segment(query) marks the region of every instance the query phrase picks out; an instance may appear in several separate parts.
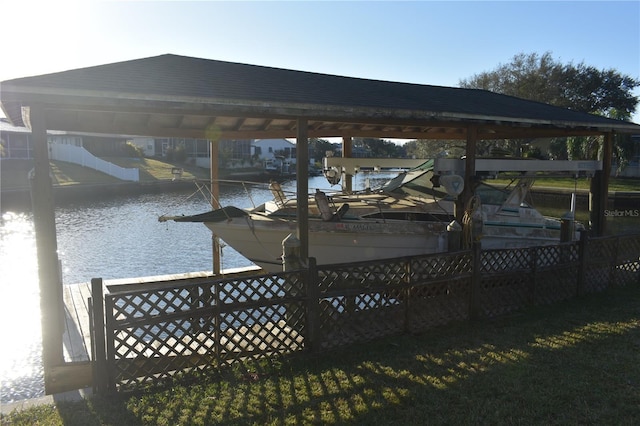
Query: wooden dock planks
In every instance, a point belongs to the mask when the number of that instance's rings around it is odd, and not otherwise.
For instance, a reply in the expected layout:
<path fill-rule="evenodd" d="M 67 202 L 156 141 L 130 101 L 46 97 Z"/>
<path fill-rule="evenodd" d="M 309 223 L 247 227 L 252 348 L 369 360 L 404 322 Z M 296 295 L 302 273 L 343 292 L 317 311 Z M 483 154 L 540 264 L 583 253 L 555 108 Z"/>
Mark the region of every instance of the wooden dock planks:
<path fill-rule="evenodd" d="M 64 293 L 63 297 L 65 314 L 65 332 L 63 338 L 63 351 L 65 362 L 84 362 L 90 360 L 91 349 L 90 324 L 88 298 L 91 298 L 90 283 L 80 283 L 82 284 L 65 285 L 63 289 Z"/>

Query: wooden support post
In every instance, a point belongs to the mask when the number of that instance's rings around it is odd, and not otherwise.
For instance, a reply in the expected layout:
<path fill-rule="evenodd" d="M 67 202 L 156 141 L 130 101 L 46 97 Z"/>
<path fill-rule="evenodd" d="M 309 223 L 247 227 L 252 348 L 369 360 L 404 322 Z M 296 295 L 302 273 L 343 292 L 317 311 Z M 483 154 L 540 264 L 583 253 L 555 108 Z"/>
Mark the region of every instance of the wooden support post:
<path fill-rule="evenodd" d="M 576 289 L 576 296 L 581 297 L 585 292 L 585 287 L 586 267 L 588 260 L 588 236 L 587 232 L 583 230 L 580 234 L 580 237 L 578 249 L 578 254 L 579 260 Z"/>
<path fill-rule="evenodd" d="M 351 137 L 343 137 L 342 148 L 342 158 L 352 158 L 352 142 L 353 142 Z M 344 182 L 343 186 L 345 191 L 348 193 L 352 192 L 353 188 L 353 178 L 350 172 L 344 172 Z"/>
<path fill-rule="evenodd" d="M 482 262 L 481 255 L 482 257 L 481 244 L 474 241 L 472 247 L 472 275 L 469 307 L 470 311 L 469 313 L 471 320 L 479 319 L 481 314 L 481 300 L 480 302 L 481 292 L 482 273 L 481 268 Z"/>
<path fill-rule="evenodd" d="M 464 188 L 462 193 L 455 202 L 455 210 L 454 214 L 458 222 L 462 223 L 465 207 L 473 195 L 473 187 L 475 180 L 475 165 L 476 155 L 477 133 L 477 128 L 474 126 L 469 126 L 467 129 L 466 152 L 465 165 Z"/>
<path fill-rule="evenodd" d="M 529 290 L 528 301 L 530 306 L 535 306 L 536 302 L 536 294 L 538 282 L 538 269 L 537 265 L 538 261 L 538 251 L 536 247 L 529 247 L 527 250 L 529 254 L 530 262 L 529 286 Z M 562 250 L 562 246 L 560 249 Z"/>
<path fill-rule="evenodd" d="M 307 119 L 297 118 L 297 139 L 296 148 L 297 162 L 296 166 L 297 176 L 297 221 L 298 225 L 297 232 L 297 237 L 300 241 L 300 259 L 306 266 L 309 253 L 308 216 L 308 165 L 309 161 L 308 144 L 308 124 Z"/>
<path fill-rule="evenodd" d="M 592 236 L 598 236 L 601 225 L 601 218 L 598 212 L 602 210 L 600 203 L 599 191 L 602 173 L 603 171 L 599 170 L 595 171 L 594 175 L 591 179 L 589 197 L 589 226 Z"/>
<path fill-rule="evenodd" d="M 306 286 L 307 284 L 306 299 L 307 327 L 305 346 L 311 353 L 318 353 L 320 350 L 320 344 L 319 339 L 320 333 L 319 312 L 320 296 L 318 284 L 319 281 L 315 258 L 309 258 L 309 266 L 307 271 Z"/>
<path fill-rule="evenodd" d="M 108 390 L 108 368 L 106 346 L 104 307 L 103 281 L 99 278 L 94 278 L 91 280 L 92 304 L 92 325 L 94 340 L 92 343 L 94 347 L 93 371 L 94 387 L 97 393 L 106 393 Z"/>
<path fill-rule="evenodd" d="M 412 278 L 414 275 L 412 271 L 412 262 L 410 258 L 405 261 L 404 270 L 405 276 L 403 288 L 400 290 L 402 299 L 404 303 L 403 329 L 406 334 L 410 333 L 410 321 L 411 323 L 410 313 L 413 308 L 412 298 L 413 290 L 413 285 Z"/>
<path fill-rule="evenodd" d="M 613 158 L 613 134 L 610 132 L 604 135 L 603 142 L 602 176 L 601 177 L 599 192 L 600 198 L 600 208 L 598 212 L 600 220 L 600 227 L 598 236 L 603 236 L 606 231 L 606 221 L 605 210 L 608 209 L 608 190 Z"/>
<path fill-rule="evenodd" d="M 31 193 L 38 261 L 42 331 L 43 359 L 45 378 L 45 392 L 49 393 L 51 386 L 51 372 L 53 367 L 64 364 L 63 351 L 64 313 L 62 280 L 57 251 L 57 242 L 54 205 L 46 124 L 44 113 L 44 108 L 38 105 L 31 105 L 28 110 L 28 114 L 25 121 L 30 125 L 32 133 L 34 162 L 34 171 L 31 181 Z"/>
<path fill-rule="evenodd" d="M 214 140 L 210 140 L 210 174 L 211 196 L 211 206 L 214 210 L 220 208 L 219 199 L 219 143 L 218 138 Z M 213 275 L 220 275 L 221 273 L 220 245 L 218 237 L 212 234 L 212 243 Z"/>
<path fill-rule="evenodd" d="M 605 211 L 608 207 L 608 188 L 611 171 L 613 135 L 610 133 L 606 133 L 603 138 L 603 147 L 602 170 L 596 171 L 591 181 L 589 200 L 590 227 L 593 236 L 604 236 L 606 228 Z"/>

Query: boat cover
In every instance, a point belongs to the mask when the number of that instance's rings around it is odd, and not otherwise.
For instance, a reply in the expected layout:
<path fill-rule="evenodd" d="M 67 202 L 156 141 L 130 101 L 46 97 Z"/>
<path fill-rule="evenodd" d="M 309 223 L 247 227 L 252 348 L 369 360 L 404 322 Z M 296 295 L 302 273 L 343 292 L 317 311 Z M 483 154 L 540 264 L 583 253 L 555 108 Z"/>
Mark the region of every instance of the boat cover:
<path fill-rule="evenodd" d="M 238 217 L 248 216 L 248 214 L 245 210 L 232 206 L 229 206 L 207 212 L 190 216 L 176 217 L 172 219 L 177 222 L 219 222 Z"/>

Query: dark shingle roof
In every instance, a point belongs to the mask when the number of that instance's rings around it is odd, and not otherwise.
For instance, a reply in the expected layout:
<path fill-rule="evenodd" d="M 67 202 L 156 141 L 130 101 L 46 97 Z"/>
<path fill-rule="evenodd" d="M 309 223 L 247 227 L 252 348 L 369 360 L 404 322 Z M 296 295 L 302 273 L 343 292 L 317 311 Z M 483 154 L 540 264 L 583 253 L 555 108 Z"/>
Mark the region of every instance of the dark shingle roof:
<path fill-rule="evenodd" d="M 272 113 L 278 118 L 296 111 L 299 116 L 324 117 L 334 120 L 369 122 L 377 120 L 436 120 L 440 122 L 467 120 L 480 120 L 485 123 L 508 122 L 515 124 L 553 126 L 561 123 L 562 127 L 617 127 L 619 131 L 627 127 L 622 122 L 481 90 L 424 85 L 355 78 L 180 56 L 168 54 L 159 56 L 6 81 L 2 83 L 2 91 L 30 92 L 46 94 L 109 97 L 156 101 L 192 102 L 199 100 L 207 104 L 223 105 L 226 109 L 240 105 L 248 118 Z M 15 108 L 33 98 L 30 93 L 21 103 L 12 103 L 13 99 L 1 97 L 5 111 L 9 110 L 11 119 L 18 119 Z M 247 110 L 247 106 L 260 106 L 260 112 Z"/>

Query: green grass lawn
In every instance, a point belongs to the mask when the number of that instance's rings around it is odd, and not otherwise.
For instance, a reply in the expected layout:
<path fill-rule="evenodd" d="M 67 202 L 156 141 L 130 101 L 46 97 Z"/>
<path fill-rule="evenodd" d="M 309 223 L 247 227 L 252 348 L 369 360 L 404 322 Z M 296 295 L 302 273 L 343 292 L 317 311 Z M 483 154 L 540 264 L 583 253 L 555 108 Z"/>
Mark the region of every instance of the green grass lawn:
<path fill-rule="evenodd" d="M 3 417 L 2 425 L 274 425 L 289 424 L 438 425 L 579 425 L 635 425 L 640 417 L 640 286 L 630 286 L 497 319 L 444 327 L 425 334 L 392 338 L 316 356 L 276 359 L 239 365 L 222 373 L 185 377 L 169 386 L 150 388 L 144 392 L 108 398 L 96 396 L 85 401 L 35 407 Z"/>
<path fill-rule="evenodd" d="M 183 169 L 183 179 L 192 179 L 209 180 L 209 170 L 183 164 L 177 165 L 157 159 L 147 158 L 106 157 L 105 160 L 126 168 L 139 168 L 141 182 L 149 182 L 165 180 L 169 180 L 173 178 L 171 171 L 173 167 L 179 167 Z M 58 161 L 51 161 L 51 167 L 55 185 L 93 184 L 122 182 L 116 178 L 76 164 Z M 33 160 L 5 160 L 0 162 L 0 182 L 3 189 L 29 189 L 28 173 L 33 167 Z M 534 184 L 534 188 L 541 188 L 545 187 L 573 189 L 577 186 L 578 190 L 589 190 L 590 180 L 586 178 L 581 178 L 576 180 L 567 178 L 538 178 Z M 640 191 L 640 179 L 618 178 L 610 178 L 609 191 Z M 509 179 L 501 179 L 497 180 L 488 180 L 487 183 L 503 186 L 509 183 Z"/>
<path fill-rule="evenodd" d="M 50 161 L 54 185 L 100 184 L 119 183 L 121 180 L 95 170 L 75 164 L 61 161 Z M 170 180 L 174 177 L 171 172 L 176 165 L 155 159 L 145 158 L 140 159 L 124 158 L 105 158 L 105 160 L 125 168 L 140 168 L 140 182 L 148 182 Z M 3 189 L 29 189 L 28 173 L 33 167 L 33 160 L 2 160 L 0 164 L 0 182 Z M 179 165 L 184 171 L 182 179 L 209 179 L 209 170 L 192 166 Z"/>
<path fill-rule="evenodd" d="M 151 158 L 136 158 L 108 157 L 105 160 L 125 168 L 139 168 L 140 181 L 147 182 L 162 180 L 169 180 L 173 178 L 172 169 L 178 167 L 183 169 L 182 179 L 210 179 L 210 174 L 209 170 L 183 164 L 177 165 L 160 160 Z"/>
<path fill-rule="evenodd" d="M 576 179 L 568 178 L 559 178 L 541 177 L 536 179 L 534 184 L 533 189 L 540 188 L 553 188 L 558 189 L 562 188 L 571 190 L 575 189 L 588 191 L 590 188 L 591 179 L 585 177 Z M 624 178 L 611 177 L 609 181 L 609 191 L 640 191 L 640 179 Z M 508 179 L 500 179 L 492 180 L 490 179 L 485 182 L 501 187 L 508 184 L 512 181 Z"/>

